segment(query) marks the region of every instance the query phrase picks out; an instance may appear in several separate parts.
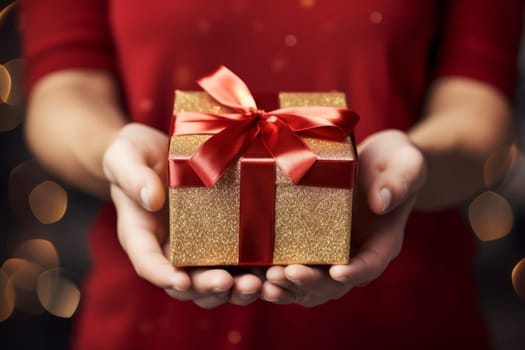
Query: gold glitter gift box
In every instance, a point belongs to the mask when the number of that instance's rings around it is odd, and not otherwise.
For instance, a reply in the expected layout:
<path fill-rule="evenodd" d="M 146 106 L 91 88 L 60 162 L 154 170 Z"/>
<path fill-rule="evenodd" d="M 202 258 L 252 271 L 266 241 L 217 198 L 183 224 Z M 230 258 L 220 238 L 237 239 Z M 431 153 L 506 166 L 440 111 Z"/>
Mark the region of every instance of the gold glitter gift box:
<path fill-rule="evenodd" d="M 254 265 L 276 265 L 297 263 L 306 264 L 344 264 L 349 262 L 353 185 L 356 173 L 356 156 L 354 143 L 350 137 L 344 142 L 336 142 L 313 138 L 302 138 L 303 142 L 317 155 L 319 161 L 329 165 L 335 162 L 346 164 L 346 173 L 331 173 L 331 178 L 346 177 L 341 181 L 350 185 L 331 187 L 294 184 L 278 166 L 273 168 L 275 182 L 273 210 L 272 237 L 249 237 L 252 248 L 243 248 L 240 236 L 242 190 L 243 174 L 243 164 L 249 156 L 244 153 L 235 164 L 228 168 L 218 182 L 211 187 L 188 185 L 169 188 L 170 234 L 170 259 L 175 266 Z M 344 93 L 280 93 L 275 96 L 281 108 L 303 106 L 325 106 L 346 108 Z M 199 112 L 228 113 L 232 111 L 218 103 L 205 92 L 194 92 L 176 91 L 174 112 Z M 213 135 L 171 135 L 169 148 L 170 172 L 174 163 L 186 160 Z M 254 249 L 271 250 L 264 258 L 259 259 L 257 253 L 246 259 L 241 258 L 242 254 L 250 256 L 250 252 L 240 253 L 244 250 Z M 252 189 L 243 196 L 253 196 L 250 200 L 259 205 L 259 194 Z M 254 176 L 266 176 L 264 172 L 255 170 Z"/>

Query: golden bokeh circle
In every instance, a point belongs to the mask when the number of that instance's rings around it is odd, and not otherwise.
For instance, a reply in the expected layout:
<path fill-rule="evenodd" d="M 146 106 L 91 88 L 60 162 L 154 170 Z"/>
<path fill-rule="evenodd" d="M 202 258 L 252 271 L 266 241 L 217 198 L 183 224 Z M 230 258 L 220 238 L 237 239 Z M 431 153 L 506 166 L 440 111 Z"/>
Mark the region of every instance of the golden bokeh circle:
<path fill-rule="evenodd" d="M 14 257 L 19 258 L 26 259 L 38 264 L 46 269 L 55 268 L 59 266 L 59 257 L 56 249 L 52 242 L 44 239 L 31 239 L 24 242 L 14 250 Z"/>
<path fill-rule="evenodd" d="M 25 112 L 23 106 L 11 106 L 0 102 L 0 132 L 8 132 L 18 127 L 23 121 Z"/>
<path fill-rule="evenodd" d="M 50 224 L 59 221 L 64 215 L 67 209 L 67 192 L 58 184 L 50 180 L 46 180 L 34 187 L 34 188 L 29 195 L 29 202 L 30 208 L 34 216 L 43 224 Z"/>
<path fill-rule="evenodd" d="M 512 271 L 512 284 L 515 291 L 518 296 L 524 300 L 525 300 L 525 258 L 523 258 L 516 264 Z"/>
<path fill-rule="evenodd" d="M 489 191 L 485 191 L 476 197 L 470 204 L 468 210 L 468 214 L 471 227 L 480 240 L 485 241 L 495 240 L 504 237 L 511 231 L 513 223 L 513 211 L 511 206 L 505 198 L 495 192 Z"/>
<path fill-rule="evenodd" d="M 22 314 L 31 315 L 36 315 L 41 314 L 44 310 L 38 300 L 36 293 L 37 282 L 40 275 L 44 270 L 41 266 L 25 259 L 16 258 L 12 258 L 5 261 L 2 266 L 1 271 L 7 275 L 11 282 L 13 288 L 15 304 L 14 309 Z"/>
<path fill-rule="evenodd" d="M 15 288 L 19 288 L 30 291 L 36 289 L 36 284 L 38 277 L 44 270 L 41 266 L 33 262 L 26 259 L 18 258 L 10 258 L 4 262 L 1 269 L 11 280 Z"/>
<path fill-rule="evenodd" d="M 8 70 L 2 65 L 0 63 L 0 102 L 3 102 L 2 103 L 6 101 L 10 93 L 11 89 L 11 77 Z"/>
<path fill-rule="evenodd" d="M 15 307 L 15 292 L 11 280 L 7 274 L 0 269 L 0 322 L 7 320 L 13 312 Z"/>
<path fill-rule="evenodd" d="M 509 146 L 501 148 L 492 153 L 487 159 L 484 164 L 484 183 L 487 188 L 492 188 L 504 179 L 514 163 L 518 154 L 518 150 L 517 145 L 513 144 Z"/>
<path fill-rule="evenodd" d="M 37 290 L 39 300 L 42 306 L 50 313 L 58 317 L 69 318 L 73 316 L 78 307 L 80 300 L 80 290 L 72 281 L 64 277 L 64 273 L 62 269 L 57 268 L 45 271 L 39 276 Z"/>
<path fill-rule="evenodd" d="M 8 72 L 10 77 L 11 83 L 9 93 L 3 102 L 9 105 L 19 105 L 23 100 L 24 95 L 23 90 L 23 60 L 19 58 L 8 61 L 2 65 Z"/>
<path fill-rule="evenodd" d="M 0 9 L 0 23 L 8 15 L 16 4 L 16 1 L 14 1 L 9 4 L 10 5 L 5 6 L 1 11 Z"/>

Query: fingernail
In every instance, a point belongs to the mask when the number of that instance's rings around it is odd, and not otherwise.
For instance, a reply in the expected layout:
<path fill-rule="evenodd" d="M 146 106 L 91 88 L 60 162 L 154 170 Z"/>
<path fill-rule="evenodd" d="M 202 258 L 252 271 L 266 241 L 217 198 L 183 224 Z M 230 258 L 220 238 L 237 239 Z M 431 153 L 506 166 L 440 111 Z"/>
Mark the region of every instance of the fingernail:
<path fill-rule="evenodd" d="M 149 211 L 151 211 L 151 209 L 149 201 L 149 192 L 147 188 L 148 187 L 142 187 L 141 192 L 140 190 L 140 195 L 142 203 L 142 206 Z"/>
<path fill-rule="evenodd" d="M 382 212 L 385 212 L 389 207 L 391 203 L 392 195 L 390 191 L 386 188 L 381 188 L 379 192 L 380 195 L 383 201 L 383 208 Z"/>
<path fill-rule="evenodd" d="M 344 283 L 343 284 L 348 282 L 349 280 L 349 278 L 345 276 L 339 276 L 341 277 L 332 278 L 336 281 L 340 283 Z"/>
<path fill-rule="evenodd" d="M 349 281 L 351 279 L 346 275 L 342 274 L 338 276 L 331 276 L 333 280 L 334 280 L 341 283 L 345 283 Z"/>
<path fill-rule="evenodd" d="M 183 277 L 178 274 L 175 274 L 172 278 L 171 280 L 172 288 L 180 292 L 184 292 L 188 290 L 191 286 L 192 285 L 185 282 L 187 282 Z M 185 287 L 183 287 L 184 284 L 188 285 Z"/>
<path fill-rule="evenodd" d="M 334 266 L 330 269 L 330 275 L 332 279 L 338 282 L 343 283 L 347 283 L 350 279 L 349 273 L 347 265 L 343 266 L 338 265 Z"/>

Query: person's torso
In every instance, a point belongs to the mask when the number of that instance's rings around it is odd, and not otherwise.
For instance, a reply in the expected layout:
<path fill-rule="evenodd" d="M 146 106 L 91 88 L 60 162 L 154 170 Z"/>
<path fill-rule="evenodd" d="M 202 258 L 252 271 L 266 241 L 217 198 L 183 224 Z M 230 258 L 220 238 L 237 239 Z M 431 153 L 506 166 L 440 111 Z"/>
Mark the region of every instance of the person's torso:
<path fill-rule="evenodd" d="M 213 2 L 200 0 L 180 1 L 151 0 L 147 2 L 135 0 L 109 0 L 109 14 L 116 45 L 117 60 L 120 67 L 129 111 L 131 118 L 166 130 L 172 110 L 174 89 L 197 89 L 194 81 L 223 63 L 244 79 L 253 92 L 298 91 L 325 91 L 338 90 L 346 93 L 349 107 L 362 116 L 357 130 L 358 140 L 375 131 L 390 127 L 406 129 L 419 117 L 431 70 L 428 63 L 436 37 L 440 7 L 439 1 L 340 0 L 322 1 L 309 0 L 263 1 L 232 0 Z"/>
<path fill-rule="evenodd" d="M 438 30 L 439 1 L 335 0 L 302 0 L 268 1 L 228 0 L 224 1 L 108 0 L 110 21 L 114 37 L 120 77 L 130 118 L 167 131 L 171 116 L 175 89 L 198 90 L 194 81 L 222 64 L 236 72 L 254 92 L 299 91 L 342 91 L 346 93 L 349 107 L 362 116 L 356 131 L 358 141 L 376 131 L 387 128 L 407 129 L 420 117 L 424 95 L 432 73 L 429 63 Z M 114 213 L 107 207 L 92 229 L 93 270 L 85 293 L 85 308 L 79 323 L 77 345 L 81 349 L 104 348 L 253 349 L 310 349 L 383 348 L 392 345 L 416 349 L 433 343 L 436 349 L 450 346 L 459 336 L 484 345 L 485 337 L 480 336 L 472 280 L 463 280 L 473 252 L 470 236 L 456 234 L 462 230 L 461 218 L 449 212 L 433 215 L 415 215 L 409 222 L 404 250 L 380 278 L 365 288 L 357 288 L 344 298 L 313 309 L 275 305 L 259 301 L 248 307 L 223 306 L 215 310 L 202 310 L 189 302 L 183 303 L 171 299 L 162 291 L 137 277 L 116 239 Z M 439 229 L 446 220 L 450 229 L 446 232 Z"/>

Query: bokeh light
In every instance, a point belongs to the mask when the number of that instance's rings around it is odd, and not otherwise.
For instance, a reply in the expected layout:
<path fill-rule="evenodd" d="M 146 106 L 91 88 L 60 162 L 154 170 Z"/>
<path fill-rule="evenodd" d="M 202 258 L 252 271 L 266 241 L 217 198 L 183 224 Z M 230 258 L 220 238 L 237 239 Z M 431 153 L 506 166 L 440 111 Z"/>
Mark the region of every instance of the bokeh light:
<path fill-rule="evenodd" d="M 326 32 L 330 32 L 334 31 L 335 27 L 335 23 L 332 21 L 328 20 L 321 22 L 321 31 Z"/>
<path fill-rule="evenodd" d="M 383 15 L 381 12 L 377 11 L 374 11 L 370 13 L 369 19 L 372 24 L 381 24 L 383 20 Z"/>
<path fill-rule="evenodd" d="M 28 290 L 33 290 L 36 288 L 36 284 L 39 274 L 44 270 L 41 266 L 26 259 L 16 258 L 11 258 L 6 260 L 2 266 L 2 271 L 10 278 L 12 282 L 14 287 L 23 289 Z"/>
<path fill-rule="evenodd" d="M 513 222 L 513 213 L 512 208 L 506 199 L 494 192 L 490 191 L 485 191 L 475 198 L 470 204 L 468 212 L 471 227 L 480 240 L 485 241 L 495 240 L 503 237 L 509 233 L 512 228 Z"/>
<path fill-rule="evenodd" d="M 508 172 L 514 163 L 518 154 L 518 150 L 517 145 L 513 144 L 507 147 L 504 147 L 496 151 L 485 161 L 484 168 L 484 180 L 486 188 L 491 188 L 496 185 L 505 178 L 505 176 Z"/>
<path fill-rule="evenodd" d="M 11 87 L 11 77 L 8 70 L 4 66 L 0 64 L 0 102 L 2 102 L 6 101 L 10 93 Z"/>
<path fill-rule="evenodd" d="M 186 86 L 192 83 L 194 79 L 194 75 L 192 69 L 188 66 L 184 65 L 180 65 L 175 68 L 174 73 L 174 79 L 175 85 L 181 87 Z"/>
<path fill-rule="evenodd" d="M 144 98 L 139 102 L 139 106 L 140 110 L 144 113 L 147 113 L 151 111 L 153 107 L 153 103 L 152 99 L 148 98 Z"/>
<path fill-rule="evenodd" d="M 238 344 L 240 343 L 242 339 L 242 335 L 240 331 L 236 330 L 231 330 L 233 331 L 228 332 L 227 337 L 228 341 L 232 344 Z"/>
<path fill-rule="evenodd" d="M 316 2 L 316 0 L 299 0 L 299 5 L 304 8 L 307 9 L 313 8 L 315 6 Z"/>
<path fill-rule="evenodd" d="M 297 38 L 296 36 L 292 34 L 289 34 L 285 36 L 284 41 L 286 46 L 291 47 L 295 47 L 297 44 Z"/>
<path fill-rule="evenodd" d="M 14 310 L 15 304 L 15 293 L 10 279 L 6 273 L 0 270 L 0 322 L 7 320 L 10 317 Z"/>
<path fill-rule="evenodd" d="M 279 73 L 283 71 L 287 68 L 288 64 L 288 59 L 286 56 L 282 55 L 277 55 L 272 61 L 271 66 L 271 70 L 276 73 Z"/>
<path fill-rule="evenodd" d="M 264 28 L 264 26 L 263 22 L 259 20 L 255 20 L 252 24 L 252 28 L 253 32 L 258 33 L 262 32 Z"/>
<path fill-rule="evenodd" d="M 75 284 L 64 276 L 64 270 L 56 268 L 46 271 L 41 274 L 38 280 L 38 288 L 37 286 L 38 297 L 43 307 L 50 313 L 56 316 L 64 318 L 69 318 L 74 314 L 78 307 L 80 299 L 80 290 Z"/>
<path fill-rule="evenodd" d="M 0 102 L 0 132 L 7 132 L 13 130 L 19 126 L 22 122 L 24 117 L 24 109 L 22 105 L 16 106 L 11 106 Z"/>
<path fill-rule="evenodd" d="M 37 297 L 36 292 L 37 283 L 39 276 L 44 270 L 41 266 L 25 259 L 12 258 L 5 261 L 1 270 L 10 279 L 14 291 L 15 311 L 19 311 L 23 314 L 28 315 L 35 315 L 40 314 L 44 311 Z"/>
<path fill-rule="evenodd" d="M 523 258 L 517 263 L 513 269 L 512 274 L 512 283 L 515 291 L 518 296 L 524 300 L 525 300 L 525 258 Z"/>
<path fill-rule="evenodd" d="M 9 176 L 8 189 L 9 206 L 14 213 L 25 221 L 38 221 L 33 219 L 31 211 L 29 207 L 28 196 L 35 186 L 48 178 L 48 175 L 46 174 L 35 160 L 28 160 L 18 165 L 12 169 Z"/>
<path fill-rule="evenodd" d="M 16 3 L 16 1 L 14 1 L 9 4 L 10 5 L 5 6 L 1 11 L 0 9 L 0 22 L 7 16 L 14 7 Z"/>
<path fill-rule="evenodd" d="M 33 189 L 29 195 L 29 205 L 34 216 L 43 224 L 50 224 L 59 221 L 65 213 L 67 208 L 67 192 L 62 188 L 63 187 L 52 181 L 48 180 L 39 184 Z"/>
<path fill-rule="evenodd" d="M 202 20 L 197 23 L 197 28 L 200 33 L 204 34 L 209 32 L 210 30 L 211 25 L 209 21 L 205 20 Z"/>
<path fill-rule="evenodd" d="M 4 69 L 8 71 L 10 78 L 10 86 L 9 93 L 3 101 L 5 103 L 11 105 L 19 105 L 23 100 L 23 63 L 22 59 L 13 59 L 3 64 Z"/>
<path fill-rule="evenodd" d="M 50 241 L 43 239 L 32 239 L 23 243 L 14 251 L 14 255 L 16 258 L 25 259 L 36 263 L 46 269 L 55 268 L 59 266 L 59 257 L 57 251 L 55 247 Z"/>

